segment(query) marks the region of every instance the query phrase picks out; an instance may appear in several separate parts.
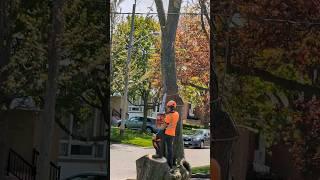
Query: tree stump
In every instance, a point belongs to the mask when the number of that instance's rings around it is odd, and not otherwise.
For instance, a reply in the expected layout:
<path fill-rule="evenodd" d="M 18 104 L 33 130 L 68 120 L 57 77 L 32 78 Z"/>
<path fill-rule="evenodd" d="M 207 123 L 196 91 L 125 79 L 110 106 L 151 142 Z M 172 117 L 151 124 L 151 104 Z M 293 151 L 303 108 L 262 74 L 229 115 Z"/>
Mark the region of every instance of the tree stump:
<path fill-rule="evenodd" d="M 157 159 L 153 159 L 151 155 L 145 155 L 136 161 L 137 175 L 137 180 L 186 180 L 190 179 L 191 174 L 189 168 L 190 167 L 185 167 L 186 163 L 189 165 L 185 160 L 181 161 L 181 163 L 174 169 L 170 172 L 170 169 L 167 163 L 167 162 L 166 158 Z"/>

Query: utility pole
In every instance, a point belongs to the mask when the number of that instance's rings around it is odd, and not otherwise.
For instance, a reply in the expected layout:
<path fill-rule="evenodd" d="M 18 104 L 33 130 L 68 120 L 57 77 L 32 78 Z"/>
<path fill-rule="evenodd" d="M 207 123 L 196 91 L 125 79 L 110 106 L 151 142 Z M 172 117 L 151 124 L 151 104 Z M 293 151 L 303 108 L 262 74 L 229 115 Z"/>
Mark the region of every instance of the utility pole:
<path fill-rule="evenodd" d="M 122 135 L 124 134 L 125 124 L 126 115 L 128 108 L 128 89 L 129 71 L 129 67 L 131 60 L 131 55 L 133 43 L 134 26 L 135 12 L 136 4 L 136 0 L 135 1 L 135 4 L 134 2 L 133 6 L 131 21 L 131 28 L 129 40 L 128 50 L 127 59 L 125 67 L 125 77 L 124 82 L 125 80 L 125 86 L 124 93 L 122 101 L 121 121 L 120 130 L 120 135 Z"/>

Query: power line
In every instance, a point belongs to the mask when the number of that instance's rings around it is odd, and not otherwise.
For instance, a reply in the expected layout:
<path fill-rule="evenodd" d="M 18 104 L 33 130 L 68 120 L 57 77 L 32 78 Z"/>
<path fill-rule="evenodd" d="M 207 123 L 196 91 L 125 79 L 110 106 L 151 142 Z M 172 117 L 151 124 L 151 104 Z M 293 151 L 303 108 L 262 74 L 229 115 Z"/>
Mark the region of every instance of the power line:
<path fill-rule="evenodd" d="M 304 21 L 300 21 L 287 19 L 269 18 L 264 18 L 256 17 L 258 18 L 252 17 L 237 17 L 237 19 L 248 20 L 252 20 L 269 22 L 282 23 L 294 24 L 301 25 L 313 26 L 314 25 L 320 25 L 320 21 L 318 22 Z M 168 13 L 166 14 L 175 15 L 177 14 L 182 15 L 186 15 L 195 16 L 206 15 L 203 13 Z M 136 13 L 134 14 L 141 15 L 158 15 L 158 13 L 151 13 L 150 11 L 147 13 L 141 13 L 143 12 Z M 110 13 L 115 14 L 119 14 L 130 15 L 131 13 L 113 12 Z M 215 15 L 226 15 L 224 14 L 212 14 Z"/>
<path fill-rule="evenodd" d="M 268 18 L 256 18 L 256 20 L 262 20 L 266 22 L 274 22 L 281 23 L 296 24 L 302 24 L 310 26 L 315 25 L 320 25 L 320 22 L 316 22 L 304 21 L 299 21 L 284 19 Z M 251 19 L 255 19 L 253 18 L 251 18 Z M 250 17 L 249 19 L 250 21 Z"/>
<path fill-rule="evenodd" d="M 205 14 L 197 13 L 168 13 L 166 14 L 173 15 L 178 15 L 176 14 L 183 15 L 203 15 Z M 152 12 L 148 13 L 144 13 L 140 12 L 141 13 L 136 13 L 134 14 L 143 15 L 158 15 L 158 13 L 150 13 Z M 127 12 L 129 13 L 115 12 L 110 12 L 113 14 L 120 14 L 129 15 L 132 13 Z"/>

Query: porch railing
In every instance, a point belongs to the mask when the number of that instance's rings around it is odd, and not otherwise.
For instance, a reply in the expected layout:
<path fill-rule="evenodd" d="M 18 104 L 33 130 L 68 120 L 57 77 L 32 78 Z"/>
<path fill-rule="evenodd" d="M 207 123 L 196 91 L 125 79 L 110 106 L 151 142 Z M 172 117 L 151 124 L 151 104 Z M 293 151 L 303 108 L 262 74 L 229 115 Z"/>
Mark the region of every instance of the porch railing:
<path fill-rule="evenodd" d="M 16 152 L 10 148 L 9 153 L 7 169 L 7 173 L 8 175 L 12 174 L 13 175 L 20 180 L 35 180 L 36 174 L 36 166 L 33 165 L 28 162 L 20 155 Z"/>

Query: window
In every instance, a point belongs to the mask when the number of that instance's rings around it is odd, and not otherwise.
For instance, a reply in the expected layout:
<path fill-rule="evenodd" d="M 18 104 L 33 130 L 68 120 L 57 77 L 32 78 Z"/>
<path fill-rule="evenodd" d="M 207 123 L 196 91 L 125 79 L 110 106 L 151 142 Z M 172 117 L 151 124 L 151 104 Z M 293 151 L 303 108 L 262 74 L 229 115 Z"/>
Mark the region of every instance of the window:
<path fill-rule="evenodd" d="M 72 145 L 71 148 L 71 155 L 92 155 L 92 145 Z"/>
<path fill-rule="evenodd" d="M 133 117 L 129 120 L 132 121 L 139 121 L 139 117 Z"/>
<path fill-rule="evenodd" d="M 103 144 L 99 144 L 95 146 L 97 147 L 96 148 L 95 157 L 102 158 L 103 157 L 104 149 L 104 145 Z"/>
<path fill-rule="evenodd" d="M 143 117 L 139 117 L 138 121 L 143 122 L 144 120 L 144 118 Z"/>
<path fill-rule="evenodd" d="M 60 143 L 59 150 L 59 155 L 62 156 L 68 156 L 68 143 Z"/>
<path fill-rule="evenodd" d="M 142 112 L 143 110 L 143 108 L 142 107 L 130 106 L 128 108 L 129 113 L 130 112 Z"/>

